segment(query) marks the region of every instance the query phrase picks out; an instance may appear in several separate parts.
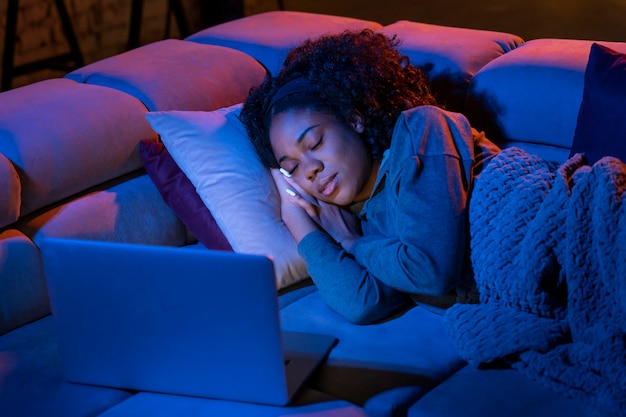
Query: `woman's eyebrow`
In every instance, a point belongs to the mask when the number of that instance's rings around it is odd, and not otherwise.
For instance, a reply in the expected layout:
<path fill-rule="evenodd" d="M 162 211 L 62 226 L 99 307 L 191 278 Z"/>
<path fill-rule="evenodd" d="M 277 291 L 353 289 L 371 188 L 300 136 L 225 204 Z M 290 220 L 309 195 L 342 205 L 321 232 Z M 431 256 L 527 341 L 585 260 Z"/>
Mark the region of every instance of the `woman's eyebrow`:
<path fill-rule="evenodd" d="M 319 124 L 315 124 L 308 127 L 300 134 L 296 140 L 296 146 L 299 146 L 304 139 L 308 133 L 310 131 L 315 128 L 319 126 Z M 278 159 L 279 164 L 289 157 L 285 155 Z"/>
<path fill-rule="evenodd" d="M 310 130 L 311 130 L 319 126 L 319 124 L 314 125 L 310 126 L 303 131 L 298 137 L 296 141 L 296 145 L 300 145 L 300 144 L 304 139 Z"/>

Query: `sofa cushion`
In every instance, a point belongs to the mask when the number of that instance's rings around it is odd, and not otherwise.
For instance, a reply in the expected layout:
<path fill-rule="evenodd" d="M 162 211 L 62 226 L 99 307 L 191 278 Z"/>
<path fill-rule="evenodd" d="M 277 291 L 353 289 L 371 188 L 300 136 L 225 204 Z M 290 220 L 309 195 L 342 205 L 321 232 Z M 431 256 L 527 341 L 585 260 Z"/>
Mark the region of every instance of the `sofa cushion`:
<path fill-rule="evenodd" d="M 0 150 L 13 164 L 20 177 L 22 190 L 21 212 L 22 216 L 81 191 L 142 167 L 137 144 L 143 139 L 157 140 L 156 136 L 145 119 L 146 108 L 136 99 L 113 89 L 98 86 L 81 84 L 65 79 L 50 79 L 4 92 L 0 98 Z"/>
<path fill-rule="evenodd" d="M 42 265 L 39 256 L 39 251 L 32 241 L 19 231 L 12 229 L 6 229 L 0 233 L 0 334 L 4 333 L 49 314 L 50 309 Z M 0 358 L 0 375 L 3 362 Z M 3 382 L 0 376 L 0 388 Z"/>
<path fill-rule="evenodd" d="M 140 150 L 145 169 L 166 203 L 189 229 L 192 234 L 208 249 L 232 251 L 232 247 L 217 224 L 213 216 L 196 191 L 194 186 L 180 169 L 167 150 L 161 142 L 142 141 Z"/>
<path fill-rule="evenodd" d="M 289 50 L 310 38 L 314 38 L 328 33 L 341 32 L 348 29 L 357 30 L 368 28 L 375 30 L 383 26 L 378 23 L 354 18 L 313 13 L 290 11 L 271 11 L 248 16 L 211 27 L 191 35 L 185 40 L 207 44 L 220 45 L 240 50 L 255 58 L 260 62 L 274 75 L 278 73 Z"/>
<path fill-rule="evenodd" d="M 21 201 L 21 185 L 19 177 L 12 163 L 2 154 L 0 154 L 0 228 L 1 228 L 14 222 L 19 218 Z"/>
<path fill-rule="evenodd" d="M 164 202 L 148 175 L 138 172 L 92 190 L 87 194 L 42 212 L 24 222 L 21 228 L 38 245 L 43 238 L 67 238 L 157 245 L 180 246 L 189 243 L 186 229 L 174 213 Z"/>
<path fill-rule="evenodd" d="M 321 298 L 319 292 L 315 291 L 282 308 L 280 313 L 282 328 L 286 330 L 329 334 L 338 338 L 338 343 L 330 353 L 326 364 L 309 383 L 311 387 L 336 397 L 362 405 L 373 415 L 389 415 L 390 410 L 406 407 L 466 364 L 458 354 L 447 335 L 440 314 L 422 306 L 416 306 L 390 319 L 371 325 L 359 325 L 351 323 L 328 307 Z"/>
<path fill-rule="evenodd" d="M 583 97 L 579 112 L 571 151 L 571 155 L 580 152 L 585 153 L 587 161 L 590 165 L 607 155 L 626 161 L 626 54 L 620 53 L 595 42 L 591 47 L 589 58 L 585 73 Z"/>
<path fill-rule="evenodd" d="M 167 395 L 152 393 L 140 393 L 103 413 L 100 417 L 170 416 L 217 417 L 289 417 L 370 417 L 360 408 L 345 401 L 330 399 L 326 397 L 312 398 L 309 403 L 291 405 L 287 407 L 270 406 L 257 404 L 202 398 Z"/>
<path fill-rule="evenodd" d="M 515 370 L 507 369 L 478 369 L 471 366 L 467 366 L 461 370 L 435 388 L 412 406 L 408 413 L 408 417 L 477 417 L 496 416 L 519 417 L 550 417 L 557 416 L 580 417 L 589 417 L 588 410 L 579 402 L 560 395 L 527 378 Z"/>
<path fill-rule="evenodd" d="M 164 144 L 177 164 L 191 182 L 210 211 L 235 252 L 268 255 L 273 259 L 276 270 L 277 287 L 282 288 L 308 277 L 304 261 L 297 252 L 295 241 L 280 217 L 280 199 L 268 169 L 261 162 L 238 117 L 241 108 L 241 104 L 211 112 L 185 111 L 151 112 L 146 116 L 153 128 L 159 133 Z"/>
<path fill-rule="evenodd" d="M 66 417 L 76 417 L 95 416 L 131 396 L 128 391 L 70 383 L 66 381 L 61 369 L 61 360 L 56 339 L 57 334 L 53 317 L 49 316 L 0 337 L 0 408 L 4 417 L 20 416 L 39 417 L 61 416 Z"/>
<path fill-rule="evenodd" d="M 483 67 L 470 83 L 466 108 L 467 116 L 475 127 L 486 131 L 487 136 L 503 147 L 516 145 L 550 160 L 562 162 L 569 156 L 582 97 L 585 70 L 592 41 L 563 39 L 536 39 L 527 42 Z M 606 45 L 626 53 L 626 44 L 607 41 Z"/>
<path fill-rule="evenodd" d="M 93 63 L 69 73 L 66 77 L 80 82 L 105 86 L 117 89 L 136 97 L 151 111 L 176 109 L 183 110 L 211 110 L 241 102 L 245 99 L 251 87 L 261 83 L 265 75 L 265 69 L 249 56 L 233 49 L 201 44 L 174 39 L 165 39 Z"/>
<path fill-rule="evenodd" d="M 514 49 L 524 42 L 522 38 L 516 35 L 500 32 L 442 26 L 402 20 L 384 27 L 379 31 L 390 36 L 396 35 L 401 41 L 399 50 L 408 56 L 413 64 L 421 68 L 427 75 L 438 101 L 449 110 L 456 111 L 462 111 L 469 82 L 482 67 L 494 59 Z"/>

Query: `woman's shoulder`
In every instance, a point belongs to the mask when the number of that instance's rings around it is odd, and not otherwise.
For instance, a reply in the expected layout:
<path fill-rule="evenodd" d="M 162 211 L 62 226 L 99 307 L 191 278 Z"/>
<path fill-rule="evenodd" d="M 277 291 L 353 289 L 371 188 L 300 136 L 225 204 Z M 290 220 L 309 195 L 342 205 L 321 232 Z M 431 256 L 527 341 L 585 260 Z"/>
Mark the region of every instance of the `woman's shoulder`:
<path fill-rule="evenodd" d="M 401 112 L 406 117 L 443 117 L 447 114 L 456 114 L 440 107 L 435 105 L 422 105 L 420 106 L 413 107 Z"/>
<path fill-rule="evenodd" d="M 429 156 L 449 154 L 455 156 L 461 148 L 473 149 L 472 129 L 466 117 L 460 113 L 451 112 L 436 106 L 424 105 L 409 109 L 401 113 L 396 123 L 390 146 L 390 156 L 396 158 L 404 158 L 416 155 Z"/>
<path fill-rule="evenodd" d="M 450 127 L 454 127 L 455 129 L 464 133 L 471 130 L 470 124 L 466 117 L 461 113 L 449 111 L 437 106 L 431 105 L 423 105 L 408 109 L 401 113 L 397 123 L 402 122 L 411 126 L 411 128 L 421 128 L 433 130 L 433 133 L 438 133 L 442 129 L 446 130 Z"/>

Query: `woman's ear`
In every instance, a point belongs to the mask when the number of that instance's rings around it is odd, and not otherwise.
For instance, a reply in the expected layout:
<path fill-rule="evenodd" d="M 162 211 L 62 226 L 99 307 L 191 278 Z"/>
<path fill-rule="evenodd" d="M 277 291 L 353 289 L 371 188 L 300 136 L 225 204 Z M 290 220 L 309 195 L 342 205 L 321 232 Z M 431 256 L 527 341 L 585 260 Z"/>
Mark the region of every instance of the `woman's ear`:
<path fill-rule="evenodd" d="M 363 118 L 359 112 L 355 110 L 352 114 L 349 119 L 349 122 L 352 127 L 356 132 L 360 134 L 364 132 L 364 127 Z"/>

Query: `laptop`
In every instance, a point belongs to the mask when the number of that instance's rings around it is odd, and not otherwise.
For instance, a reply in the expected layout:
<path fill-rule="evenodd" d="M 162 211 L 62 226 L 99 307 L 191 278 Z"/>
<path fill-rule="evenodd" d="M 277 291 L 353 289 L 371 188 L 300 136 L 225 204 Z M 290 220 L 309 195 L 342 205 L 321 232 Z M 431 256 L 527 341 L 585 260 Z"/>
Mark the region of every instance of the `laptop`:
<path fill-rule="evenodd" d="M 287 405 L 307 378 L 323 361 L 336 342 L 334 336 L 281 331 L 273 263 L 268 257 L 209 250 L 202 248 L 170 247 L 67 239 L 47 238 L 40 245 L 53 314 L 58 330 L 58 343 L 66 379 L 73 382 L 135 390 L 274 405 Z"/>

